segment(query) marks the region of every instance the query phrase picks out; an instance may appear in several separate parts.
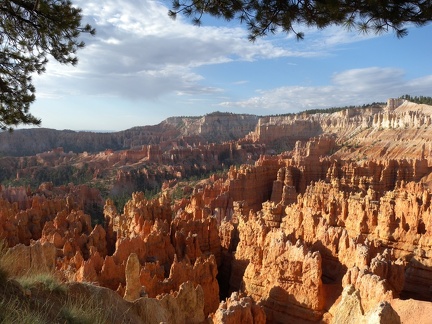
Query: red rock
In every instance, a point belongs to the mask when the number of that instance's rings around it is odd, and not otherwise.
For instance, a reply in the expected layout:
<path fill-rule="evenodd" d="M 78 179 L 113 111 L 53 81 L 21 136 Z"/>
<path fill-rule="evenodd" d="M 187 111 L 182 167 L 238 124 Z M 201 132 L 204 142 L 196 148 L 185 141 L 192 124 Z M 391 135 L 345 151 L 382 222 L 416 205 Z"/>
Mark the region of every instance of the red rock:
<path fill-rule="evenodd" d="M 142 193 L 134 193 L 122 212 L 117 211 L 112 201 L 106 201 L 104 212 L 106 223 L 92 227 L 89 214 L 85 210 L 99 201 L 100 195 L 91 188 L 71 185 L 59 187 L 46 183 L 33 192 L 28 188 L 3 188 L 0 192 L 0 237 L 28 258 L 29 250 L 22 245 L 48 244 L 56 254 L 48 256 L 50 269 L 54 267 L 66 278 L 94 282 L 135 300 L 143 286 L 150 297 L 171 300 L 186 281 L 192 287 L 186 295 L 194 300 L 191 307 L 181 308 L 177 301 L 167 301 L 163 306 L 154 300 L 142 307 L 143 312 L 151 306 L 161 311 L 155 319 L 201 321 L 212 312 L 219 321 L 263 321 L 259 309 L 263 307 L 269 321 L 332 321 L 344 318 L 347 309 L 357 314 L 359 322 L 392 313 L 385 304 L 397 297 L 431 299 L 432 239 L 430 146 L 427 141 L 432 140 L 425 130 L 431 123 L 430 108 L 409 106 L 404 103 L 398 106 L 393 101 L 386 109 L 348 110 L 333 114 L 286 116 L 262 118 L 254 132 L 238 143 L 202 144 L 195 138 L 192 146 L 184 139 L 175 143 L 163 141 L 159 144 L 120 152 L 108 152 L 100 155 L 94 173 L 101 177 L 111 162 L 129 166 L 118 172 L 113 194 L 123 186 L 134 191 L 135 177 L 140 176 L 153 185 L 162 171 L 179 177 L 164 185 L 164 191 L 158 199 L 147 200 Z M 292 146 L 294 150 L 278 155 L 262 156 L 254 163 L 230 168 L 226 175 L 210 177 L 184 190 L 191 196 L 172 203 L 168 194 L 179 184 L 182 176 L 203 170 L 210 170 L 225 157 L 256 155 L 263 152 L 264 146 L 253 146 L 252 141 Z M 55 165 L 55 157 L 70 158 L 61 149 L 38 157 L 43 163 Z M 191 158 L 182 165 L 161 165 L 166 161 L 178 161 Z M 142 168 L 144 162 L 158 161 L 151 170 Z M 219 308 L 219 292 L 224 297 L 232 296 Z M 405 131 L 412 137 L 404 137 L 404 124 L 416 127 Z M 294 130 L 298 132 L 295 139 L 283 139 Z M 332 304 L 341 308 L 340 313 L 330 312 Z M 353 291 L 340 296 L 343 288 Z M 168 314 L 165 308 L 173 306 L 173 311 Z M 242 295 L 230 295 L 234 291 L 240 291 Z M 19 177 L 30 171 L 22 169 Z M 90 153 L 81 158 L 94 158 Z M 139 167 L 133 171 L 132 163 Z"/>
<path fill-rule="evenodd" d="M 129 301 L 133 301 L 143 296 L 144 290 L 140 283 L 140 272 L 141 266 L 138 257 L 135 253 L 131 253 L 127 260 L 125 271 L 126 289 L 125 287 L 124 299 Z"/>
<path fill-rule="evenodd" d="M 28 273 L 39 272 L 49 272 L 54 271 L 56 266 L 57 250 L 52 244 L 48 243 L 32 242 L 34 243 L 28 246 L 21 244 L 13 246 L 6 251 L 5 260 L 12 260 L 3 265 L 11 276 L 21 276 Z"/>

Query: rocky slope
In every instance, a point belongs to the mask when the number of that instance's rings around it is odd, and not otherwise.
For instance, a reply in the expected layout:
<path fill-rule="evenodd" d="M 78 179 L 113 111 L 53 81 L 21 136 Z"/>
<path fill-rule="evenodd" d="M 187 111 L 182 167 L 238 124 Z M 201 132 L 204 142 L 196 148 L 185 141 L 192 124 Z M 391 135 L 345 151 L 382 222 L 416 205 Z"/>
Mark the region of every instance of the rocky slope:
<path fill-rule="evenodd" d="M 231 140 L 237 140 L 243 137 L 255 128 L 258 118 L 254 115 L 239 115 L 216 112 L 200 117 L 171 117 L 157 125 L 136 127 L 123 131 L 106 133 L 83 131 L 60 130 L 40 128 L 16 130 L 12 132 L 0 132 L 0 156 L 29 156 L 62 147 L 65 152 L 81 153 L 86 152 L 93 153 L 108 150 L 120 150 L 140 148 L 144 145 L 159 145 L 171 148 L 171 142 L 178 141 L 192 145 L 202 143 L 219 143 Z"/>
<path fill-rule="evenodd" d="M 110 289 L 129 303 L 153 303 L 163 314 L 156 319 L 170 322 L 259 323 L 400 323 L 410 318 L 409 310 L 422 307 L 426 313 L 416 314 L 419 320 L 429 316 L 432 281 L 432 237 L 431 182 L 432 160 L 429 149 L 432 107 L 390 99 L 386 107 L 347 110 L 330 114 L 301 115 L 260 118 L 256 129 L 237 142 L 196 146 L 189 149 L 171 148 L 169 156 L 160 145 L 117 152 L 109 151 L 86 157 L 120 167 L 152 161 L 157 165 L 170 165 L 176 173 L 183 169 L 171 162 L 194 156 L 196 165 L 222 160 L 220 151 L 246 159 L 248 163 L 232 167 L 223 175 L 214 175 L 190 185 L 188 197 L 175 199 L 174 194 L 178 188 L 178 181 L 166 180 L 157 199 L 147 199 L 142 192 L 133 193 L 123 210 L 117 210 L 112 200 L 104 201 L 103 223 L 95 224 L 86 211 L 102 202 L 98 190 L 82 185 L 55 186 L 43 183 L 36 191 L 30 188 L 2 188 L 0 195 L 0 235 L 9 245 L 8 255 L 20 255 L 19 261 L 8 270 L 13 277 L 36 267 L 55 272 L 64 282 L 87 282 Z M 56 153 L 66 162 L 71 156 L 61 151 L 38 156 L 36 162 L 57 163 Z M 293 148 L 278 154 L 264 155 L 282 143 Z M 147 304 L 135 315 L 144 319 L 152 315 Z M 173 298 L 189 301 L 176 302 Z"/>

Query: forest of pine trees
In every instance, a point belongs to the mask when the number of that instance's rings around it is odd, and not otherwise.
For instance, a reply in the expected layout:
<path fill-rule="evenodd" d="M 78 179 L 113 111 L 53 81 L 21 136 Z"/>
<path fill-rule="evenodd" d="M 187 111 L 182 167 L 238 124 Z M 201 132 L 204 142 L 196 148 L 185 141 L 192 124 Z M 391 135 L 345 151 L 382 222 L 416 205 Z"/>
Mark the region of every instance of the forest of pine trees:
<path fill-rule="evenodd" d="M 413 96 L 406 94 L 407 95 L 403 95 L 399 98 L 403 99 L 408 100 L 408 101 L 420 104 L 423 104 L 432 105 L 432 97 L 426 96 Z"/>

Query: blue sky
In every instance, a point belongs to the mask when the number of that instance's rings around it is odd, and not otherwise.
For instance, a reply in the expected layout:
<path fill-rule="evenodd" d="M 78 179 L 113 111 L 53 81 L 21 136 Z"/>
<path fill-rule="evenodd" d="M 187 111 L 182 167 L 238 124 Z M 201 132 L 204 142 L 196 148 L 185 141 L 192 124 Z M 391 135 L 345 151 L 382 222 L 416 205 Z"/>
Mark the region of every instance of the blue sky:
<path fill-rule="evenodd" d="M 96 37 L 85 37 L 86 47 L 77 53 L 81 62 L 75 68 L 50 62 L 44 75 L 34 76 L 37 99 L 31 110 L 34 115 L 42 119 L 42 127 L 59 129 L 116 131 L 144 125 L 154 125 L 171 116 L 197 116 L 216 111 L 224 111 L 262 115 L 296 112 L 308 109 L 361 104 L 382 101 L 405 94 L 432 96 L 432 41 L 432 24 L 422 28 L 411 27 L 407 37 L 399 39 L 392 33 L 381 35 L 365 35 L 335 27 L 331 27 L 320 31 L 303 28 L 305 40 L 297 42 L 292 35 L 280 34 L 260 39 L 254 43 L 247 41 L 247 30 L 235 22 L 228 23 L 210 18 L 205 19 L 201 27 L 193 26 L 188 19 L 180 16 L 173 22 L 167 14 L 169 3 L 144 0 L 106 0 L 102 2 L 93 0 L 74 0 L 75 4 L 82 8 L 85 18 L 97 31 Z"/>

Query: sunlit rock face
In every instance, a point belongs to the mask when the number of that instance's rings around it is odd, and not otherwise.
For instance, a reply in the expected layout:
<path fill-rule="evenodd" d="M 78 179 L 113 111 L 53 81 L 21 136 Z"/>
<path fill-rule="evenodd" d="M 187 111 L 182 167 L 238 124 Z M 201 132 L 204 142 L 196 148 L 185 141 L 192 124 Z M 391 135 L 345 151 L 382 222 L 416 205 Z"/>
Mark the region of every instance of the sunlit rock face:
<path fill-rule="evenodd" d="M 266 317 L 262 307 L 259 306 L 254 303 L 251 297 L 245 296 L 236 292 L 233 292 L 230 297 L 222 301 L 214 315 L 212 317 L 213 323 L 225 323 L 230 324 L 243 323 L 247 323 L 262 324 L 266 323 Z"/>
<path fill-rule="evenodd" d="M 54 271 L 64 280 L 88 282 L 111 289 L 130 303 L 134 303 L 143 317 L 150 304 L 158 309 L 157 318 L 175 321 L 229 323 L 244 321 L 248 323 L 340 323 L 397 322 L 407 318 L 404 304 L 409 298 L 414 304 L 431 300 L 432 268 L 431 164 L 429 130 L 432 107 L 404 102 L 391 102 L 386 106 L 327 114 L 266 118 L 239 143 L 190 147 L 190 154 L 201 154 L 203 161 L 217 160 L 221 154 L 257 154 L 258 148 L 251 146 L 248 153 L 243 143 L 272 143 L 296 130 L 298 136 L 291 145 L 291 149 L 280 154 L 262 155 L 246 164 L 230 167 L 226 173 L 203 178 L 183 190 L 189 194 L 176 201 L 171 195 L 177 183 L 176 179 L 165 182 L 158 197 L 148 200 L 142 192 L 134 192 L 122 210 L 117 210 L 112 200 L 103 201 L 99 192 L 87 186 L 54 186 L 48 182 L 33 191 L 29 188 L 3 188 L 0 192 L 0 236 L 11 249 L 6 253 L 20 255 L 21 263 L 10 271 L 18 274 L 36 266 L 47 271 Z M 178 147 L 169 157 L 161 146 L 148 146 L 120 153 L 105 152 L 98 163 L 144 160 L 159 164 L 156 169 L 160 171 L 165 160 L 184 159 L 189 153 Z M 103 204 L 103 221 L 93 224 L 89 211 L 91 206 Z M 126 185 L 132 180 L 132 173 L 118 172 L 118 183 Z M 40 157 L 46 163 L 55 163 L 51 156 L 64 154 L 59 151 Z M 146 170 L 149 182 L 157 178 Z M 238 126 L 239 133 L 246 129 Z"/>

